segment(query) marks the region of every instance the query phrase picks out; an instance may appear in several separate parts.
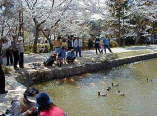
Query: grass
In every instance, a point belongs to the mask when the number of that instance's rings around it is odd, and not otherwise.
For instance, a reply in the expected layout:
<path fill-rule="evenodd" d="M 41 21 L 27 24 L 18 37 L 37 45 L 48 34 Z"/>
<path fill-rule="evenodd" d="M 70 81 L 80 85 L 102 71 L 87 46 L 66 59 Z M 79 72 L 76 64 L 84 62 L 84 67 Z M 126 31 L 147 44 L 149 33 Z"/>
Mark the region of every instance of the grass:
<path fill-rule="evenodd" d="M 123 58 L 131 56 L 135 56 L 138 55 L 151 53 L 152 52 L 147 50 L 143 50 L 141 51 L 133 51 L 120 53 L 116 54 L 118 55 L 118 58 Z"/>

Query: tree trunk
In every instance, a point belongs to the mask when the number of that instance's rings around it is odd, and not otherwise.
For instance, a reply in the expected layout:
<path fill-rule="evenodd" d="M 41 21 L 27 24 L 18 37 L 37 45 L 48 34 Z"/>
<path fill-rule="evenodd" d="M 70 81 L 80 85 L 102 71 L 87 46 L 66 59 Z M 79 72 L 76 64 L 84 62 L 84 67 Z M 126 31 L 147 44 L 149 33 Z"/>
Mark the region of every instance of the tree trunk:
<path fill-rule="evenodd" d="M 46 21 L 47 20 L 43 20 L 43 21 L 39 23 L 36 18 L 33 18 L 33 19 L 35 26 L 35 38 L 33 46 L 33 52 L 36 53 L 37 53 L 37 44 L 39 36 L 40 29 L 41 25 L 45 23 Z"/>
<path fill-rule="evenodd" d="M 42 32 L 44 36 L 45 36 L 49 43 L 51 51 L 53 48 L 51 38 L 50 34 L 50 30 L 46 33 L 43 29 Z"/>
<path fill-rule="evenodd" d="M 122 30 L 123 34 L 122 45 L 123 46 L 125 46 L 125 39 L 124 35 L 125 33 L 124 20 L 125 10 L 123 5 L 123 29 L 122 27 L 123 31 Z"/>
<path fill-rule="evenodd" d="M 19 11 L 19 30 L 18 35 L 23 37 L 24 38 L 23 25 L 24 24 L 23 19 L 23 11 Z"/>
<path fill-rule="evenodd" d="M 52 49 L 53 51 L 53 47 L 52 42 L 50 37 L 47 38 L 47 39 L 49 43 L 51 51 Z"/>
<path fill-rule="evenodd" d="M 1 35 L 2 38 L 4 34 L 4 26 L 2 26 Z"/>
<path fill-rule="evenodd" d="M 120 15 L 120 9 L 118 9 L 119 16 L 118 17 L 118 26 L 119 24 L 118 29 L 119 30 L 118 37 L 118 44 L 121 45 L 121 25 L 120 18 L 121 20 Z"/>
<path fill-rule="evenodd" d="M 33 52 L 36 53 L 37 53 L 37 46 L 39 35 L 39 30 L 37 26 L 36 28 L 35 37 L 33 47 Z"/>

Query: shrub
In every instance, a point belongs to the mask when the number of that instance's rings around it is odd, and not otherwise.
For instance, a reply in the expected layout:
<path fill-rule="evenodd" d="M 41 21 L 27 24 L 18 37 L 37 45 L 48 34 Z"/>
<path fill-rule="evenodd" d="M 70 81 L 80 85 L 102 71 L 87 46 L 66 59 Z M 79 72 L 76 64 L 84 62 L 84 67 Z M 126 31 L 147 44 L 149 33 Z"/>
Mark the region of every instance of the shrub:
<path fill-rule="evenodd" d="M 33 52 L 33 45 L 26 45 L 25 47 L 24 45 L 25 51 L 26 52 L 24 53 L 29 54 Z M 38 47 L 38 53 L 42 53 L 40 52 L 41 48 L 43 48 L 47 47 L 50 52 L 50 46 L 47 44 L 38 44 L 37 49 Z"/>
<path fill-rule="evenodd" d="M 112 47 L 118 47 L 119 45 L 115 40 L 111 40 L 110 43 Z"/>

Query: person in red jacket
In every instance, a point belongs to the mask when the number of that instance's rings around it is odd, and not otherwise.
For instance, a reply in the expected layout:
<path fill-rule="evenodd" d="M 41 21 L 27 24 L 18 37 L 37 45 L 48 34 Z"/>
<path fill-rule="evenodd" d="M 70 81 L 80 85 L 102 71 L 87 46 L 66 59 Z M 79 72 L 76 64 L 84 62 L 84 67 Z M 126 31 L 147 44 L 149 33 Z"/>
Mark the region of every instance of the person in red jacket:
<path fill-rule="evenodd" d="M 40 116 L 66 116 L 66 115 L 63 109 L 60 108 L 54 104 L 53 103 L 51 99 L 50 98 L 47 93 L 39 93 L 39 94 L 36 98 L 38 109 L 38 110 L 40 114 Z"/>

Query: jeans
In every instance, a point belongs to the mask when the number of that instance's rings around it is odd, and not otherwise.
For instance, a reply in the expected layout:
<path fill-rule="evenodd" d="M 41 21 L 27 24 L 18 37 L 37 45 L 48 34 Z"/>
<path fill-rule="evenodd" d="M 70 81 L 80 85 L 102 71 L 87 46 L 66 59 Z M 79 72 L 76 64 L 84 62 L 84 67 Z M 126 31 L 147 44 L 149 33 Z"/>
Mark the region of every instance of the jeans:
<path fill-rule="evenodd" d="M 14 51 L 13 50 L 14 62 L 14 68 L 17 68 L 17 65 L 19 61 L 19 54 L 18 50 Z"/>
<path fill-rule="evenodd" d="M 56 47 L 55 50 L 55 51 L 57 54 L 60 53 L 61 48 L 60 47 Z"/>
<path fill-rule="evenodd" d="M 99 44 L 95 44 L 96 54 L 98 54 L 98 50 L 100 54 L 101 52 Z"/>
<path fill-rule="evenodd" d="M 109 45 L 104 45 L 104 50 L 106 54 L 106 49 L 108 49 L 111 54 L 112 52 Z"/>
<path fill-rule="evenodd" d="M 24 53 L 20 53 L 19 56 L 19 67 L 22 68 L 24 67 Z"/>
<path fill-rule="evenodd" d="M 81 46 L 80 48 L 79 46 L 75 48 L 76 54 L 77 57 L 78 55 L 79 52 L 79 57 L 83 57 L 81 55 Z"/>
<path fill-rule="evenodd" d="M 9 50 L 6 50 L 7 63 L 7 65 L 11 64 L 12 66 L 13 62 L 12 50 L 8 49 Z"/>

